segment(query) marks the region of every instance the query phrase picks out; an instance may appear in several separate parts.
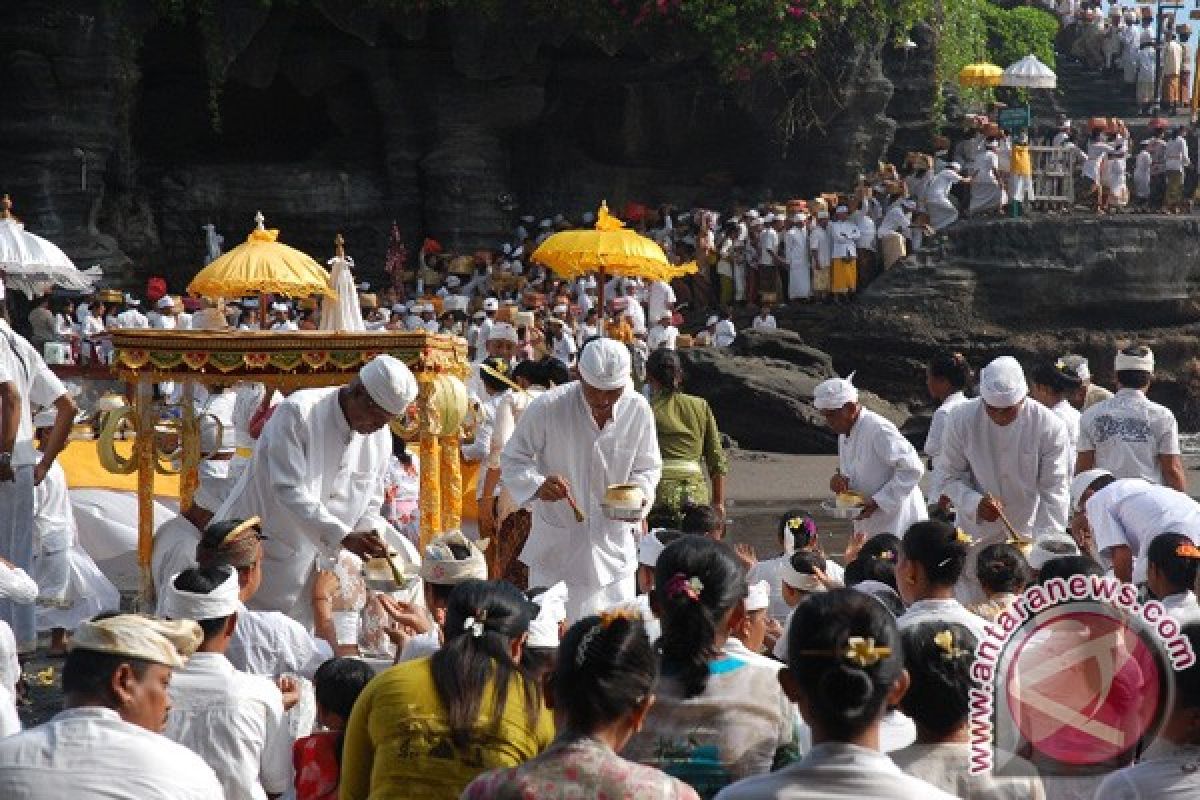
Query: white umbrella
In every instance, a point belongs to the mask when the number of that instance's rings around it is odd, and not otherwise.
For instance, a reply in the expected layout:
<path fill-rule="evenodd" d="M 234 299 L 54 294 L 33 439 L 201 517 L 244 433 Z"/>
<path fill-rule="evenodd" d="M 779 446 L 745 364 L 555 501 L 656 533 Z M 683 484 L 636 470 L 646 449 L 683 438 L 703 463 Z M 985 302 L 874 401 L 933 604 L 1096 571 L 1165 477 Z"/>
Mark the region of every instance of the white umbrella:
<path fill-rule="evenodd" d="M 50 241 L 25 231 L 24 225 L 11 215 L 11 199 L 5 194 L 0 202 L 0 268 L 4 273 L 5 286 L 22 291 L 31 299 L 51 285 L 57 285 L 71 290 L 90 291 L 101 276 L 100 267 L 93 267 L 83 272 L 77 269 L 61 249 Z"/>
<path fill-rule="evenodd" d="M 335 240 L 335 257 L 328 262 L 331 268 L 330 282 L 336 293 L 335 297 L 324 297 L 321 302 L 320 329 L 334 331 L 364 331 L 365 327 L 359 304 L 359 300 L 352 272 L 353 260 L 345 255 L 343 238 L 339 233 Z"/>
<path fill-rule="evenodd" d="M 1057 85 L 1056 73 L 1033 55 L 1028 55 L 1005 69 L 1000 85 L 1008 87 L 1034 89 L 1054 89 Z"/>

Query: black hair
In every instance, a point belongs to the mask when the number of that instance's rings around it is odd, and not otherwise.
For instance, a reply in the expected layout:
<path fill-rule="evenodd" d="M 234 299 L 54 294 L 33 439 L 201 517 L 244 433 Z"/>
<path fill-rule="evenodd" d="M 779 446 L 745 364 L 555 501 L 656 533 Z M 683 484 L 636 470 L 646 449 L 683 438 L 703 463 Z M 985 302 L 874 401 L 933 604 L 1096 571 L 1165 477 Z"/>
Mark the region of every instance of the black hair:
<path fill-rule="evenodd" d="M 1037 573 L 1036 583 L 1043 584 L 1054 578 L 1068 579 L 1074 575 L 1095 576 L 1104 576 L 1104 569 L 1088 555 L 1073 555 L 1050 559 L 1045 562 Z"/>
<path fill-rule="evenodd" d="M 213 522 L 204 529 L 199 545 L 214 549 L 219 547 L 233 530 L 243 525 L 246 520 L 242 518 L 231 518 Z"/>
<path fill-rule="evenodd" d="M 901 631 L 905 667 L 911 679 L 909 688 L 899 703 L 900 710 L 913 719 L 918 727 L 938 737 L 944 737 L 965 725 L 969 713 L 970 693 L 973 682 L 971 671 L 977 640 L 970 630 L 960 623 L 932 621 L 918 624 Z M 944 635 L 948 631 L 950 641 L 946 643 Z M 936 641 L 941 634 L 942 642 Z"/>
<path fill-rule="evenodd" d="M 814 594 L 795 608 L 788 631 L 787 663 L 792 674 L 807 696 L 809 712 L 832 739 L 839 741 L 850 741 L 882 718 L 888 693 L 903 672 L 903 661 L 896 622 L 882 604 L 864 593 L 846 589 L 836 589 L 829 592 Z M 870 638 L 877 647 L 891 648 L 889 653 L 871 665 L 861 665 L 845 658 L 850 637 Z"/>
<path fill-rule="evenodd" d="M 1091 482 L 1085 490 L 1085 492 L 1090 491 L 1094 494 L 1116 482 L 1116 477 L 1110 474 L 1105 475 L 1101 475 Z"/>
<path fill-rule="evenodd" d="M 1200 562 L 1197 557 L 1182 555 L 1178 552 L 1181 547 L 1191 547 L 1194 551 L 1194 544 L 1190 538 L 1180 533 L 1167 532 L 1158 535 L 1151 540 L 1146 553 L 1147 563 L 1155 566 L 1169 584 L 1178 591 L 1193 590 L 1195 586 Z"/>
<path fill-rule="evenodd" d="M 1145 389 L 1150 385 L 1152 377 L 1152 373 L 1148 371 L 1138 370 L 1121 370 L 1116 372 L 1117 381 L 1120 386 L 1124 388 Z"/>
<path fill-rule="evenodd" d="M 958 530 L 954 526 L 938 521 L 924 521 L 913 524 L 904 535 L 901 545 L 905 558 L 921 565 L 930 584 L 942 587 L 953 586 L 961 575 L 965 566 L 968 549 L 967 544 L 958 539 Z"/>
<path fill-rule="evenodd" d="M 781 543 L 790 531 L 793 538 L 795 549 L 804 549 L 815 543 L 819 545 L 817 524 L 813 516 L 804 509 L 792 509 L 787 511 L 781 516 L 779 524 L 779 536 Z"/>
<path fill-rule="evenodd" d="M 1058 363 L 1053 364 L 1044 362 L 1036 365 L 1031 372 L 1031 380 L 1033 384 L 1047 387 L 1052 391 L 1061 394 L 1069 394 L 1081 388 L 1083 384 L 1077 373 L 1064 366 L 1060 367 Z"/>
<path fill-rule="evenodd" d="M 865 581 L 872 580 L 889 586 L 894 589 L 898 588 L 895 572 L 895 563 L 883 558 L 865 557 L 861 555 L 848 563 L 844 569 L 843 580 L 845 587 L 852 587 Z"/>
<path fill-rule="evenodd" d="M 359 695 L 374 676 L 374 672 L 366 662 L 355 658 L 336 657 L 323 662 L 316 671 L 313 677 L 314 691 L 317 704 L 326 710 L 348 720 Z M 339 732 L 335 752 L 337 761 L 340 766 L 345 735 L 344 730 Z"/>
<path fill-rule="evenodd" d="M 901 538 L 894 534 L 885 532 L 874 535 L 865 542 L 860 549 L 857 558 L 866 558 L 883 560 L 895 564 L 898 560 L 901 544 Z"/>
<path fill-rule="evenodd" d="M 1197 660 L 1191 667 L 1174 672 L 1175 690 L 1175 708 L 1193 709 L 1200 708 L 1200 660 Z M 1190 641 L 1193 652 L 1200 653 L 1200 623 L 1192 622 L 1182 627 L 1181 634 Z"/>
<path fill-rule="evenodd" d="M 681 512 L 680 528 L 683 533 L 692 534 L 705 534 L 721 528 L 721 517 L 710 505 L 687 502 L 682 505 Z"/>
<path fill-rule="evenodd" d="M 950 353 L 945 352 L 935 355 L 928 365 L 928 371 L 931 376 L 946 380 L 952 388 L 962 391 L 967 389 L 970 385 L 973 377 L 972 369 L 962 354 L 957 352 Z"/>
<path fill-rule="evenodd" d="M 553 674 L 553 690 L 556 707 L 565 713 L 567 728 L 573 732 L 589 734 L 617 720 L 647 698 L 652 692 L 658 676 L 658 661 L 641 620 L 633 615 L 618 615 L 610 617 L 589 616 L 574 624 L 566 633 L 560 646 L 561 656 Z"/>
<path fill-rule="evenodd" d="M 795 552 L 789 556 L 789 561 L 791 568 L 802 574 L 815 575 L 817 570 L 824 570 L 825 564 L 825 560 L 817 554 L 806 550 L 801 550 Z"/>
<path fill-rule="evenodd" d="M 989 545 L 980 550 L 976 558 L 976 574 L 983 589 L 993 593 L 1019 593 L 1030 581 L 1030 568 L 1022 552 L 1010 544 L 1002 542 Z"/>
<path fill-rule="evenodd" d="M 651 353 L 646 363 L 646 369 L 647 377 L 654 380 L 664 392 L 674 392 L 681 386 L 684 378 L 684 372 L 682 360 L 678 353 L 674 350 L 663 348 L 658 348 Z"/>
<path fill-rule="evenodd" d="M 552 356 L 546 356 L 537 362 L 538 366 L 537 379 L 532 382 L 546 388 L 563 385 L 571 381 L 568 366 L 561 360 Z"/>
<path fill-rule="evenodd" d="M 462 749 L 468 746 L 479 719 L 483 697 L 490 684 L 493 688 L 492 726 L 495 731 L 499 730 L 509 693 L 508 688 L 515 677 L 523 692 L 530 728 L 534 725 L 541 702 L 540 690 L 536 684 L 511 657 L 510 642 L 528 631 L 531 604 L 516 586 L 502 581 L 469 580 L 455 586 L 449 597 L 443 630 L 444 644 L 431 658 L 432 682 L 446 714 L 446 723 L 454 744 Z"/>
<path fill-rule="evenodd" d="M 510 388 L 507 383 L 489 372 L 489 370 L 507 377 L 511 368 L 505 359 L 494 357 L 484 358 L 480 364 L 479 377 L 481 381 L 488 389 L 499 392 Z M 487 370 L 482 368 L 486 366 Z"/>
<path fill-rule="evenodd" d="M 880 587 L 862 587 L 861 582 L 855 586 L 855 590 L 868 596 L 879 602 L 893 617 L 898 619 L 906 610 L 903 601 L 894 587 L 884 584 Z"/>
<path fill-rule="evenodd" d="M 175 589 L 198 594 L 209 594 L 228 580 L 233 573 L 233 567 L 221 565 L 215 565 L 204 567 L 194 567 L 183 571 L 176 576 L 173 585 Z M 222 631 L 230 615 L 222 617 L 196 620 L 203 632 L 205 639 L 211 638 Z"/>
<path fill-rule="evenodd" d="M 744 568 L 728 545 L 703 536 L 683 536 L 666 547 L 657 560 L 653 596 L 662 625 L 662 632 L 658 642 L 664 672 L 680 679 L 686 699 L 701 694 L 706 688 L 709 675 L 709 661 L 719 656 L 721 650 L 715 640 L 719 620 L 747 595 L 747 587 Z M 684 585 L 693 579 L 701 583 L 699 589 Z"/>

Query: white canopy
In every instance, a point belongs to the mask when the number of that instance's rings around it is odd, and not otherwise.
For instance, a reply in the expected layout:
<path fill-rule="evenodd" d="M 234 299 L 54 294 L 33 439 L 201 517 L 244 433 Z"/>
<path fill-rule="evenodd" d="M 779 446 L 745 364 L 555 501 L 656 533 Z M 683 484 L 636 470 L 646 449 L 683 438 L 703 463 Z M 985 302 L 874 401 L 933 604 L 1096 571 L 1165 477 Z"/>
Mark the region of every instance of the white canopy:
<path fill-rule="evenodd" d="M 1040 89 L 1054 89 L 1057 85 L 1057 79 L 1054 71 L 1044 64 L 1035 55 L 1028 55 L 1006 68 L 1001 81 L 1002 86 L 1019 88 Z"/>
<path fill-rule="evenodd" d="M 11 202 L 6 194 L 0 204 L 0 268 L 4 273 L 4 283 L 7 287 L 24 292 L 31 299 L 52 285 L 79 291 L 90 291 L 101 276 L 100 267 L 94 267 L 84 272 L 79 271 L 61 249 L 50 241 L 25 231 L 24 224 L 11 216 Z"/>

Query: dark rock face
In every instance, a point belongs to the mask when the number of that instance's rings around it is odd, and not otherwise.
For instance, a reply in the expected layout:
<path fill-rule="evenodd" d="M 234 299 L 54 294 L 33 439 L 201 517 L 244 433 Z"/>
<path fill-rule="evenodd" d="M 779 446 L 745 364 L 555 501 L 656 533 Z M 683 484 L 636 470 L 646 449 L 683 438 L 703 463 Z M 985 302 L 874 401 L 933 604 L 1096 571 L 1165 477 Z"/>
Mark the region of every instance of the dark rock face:
<path fill-rule="evenodd" d="M 363 277 L 379 279 L 391 221 L 396 219 L 411 246 L 428 234 L 455 250 L 494 245 L 513 229 L 518 214 L 591 211 L 602 198 L 619 210 L 626 202 L 728 205 L 735 201 L 813 193 L 845 185 L 882 155 L 893 129 L 885 113 L 892 89 L 882 67 L 883 43 L 836 49 L 846 91 L 827 128 L 794 140 L 786 154 L 778 141 L 776 97 L 737 101 L 698 60 L 659 61 L 640 55 L 641 42 L 613 42 L 614 57 L 572 37 L 568 26 L 531 24 L 515 11 L 490 18 L 467 5 L 440 13 L 387 10 L 366 2 L 261 3 L 257 0 L 222 0 L 211 21 L 216 37 L 202 38 L 195 22 L 163 19 L 149 0 L 10 0 L 0 23 L 0 84 L 5 87 L 5 113 L 0 119 L 0 176 L 29 228 L 62 244 L 83 267 L 99 262 L 118 280 L 140 283 L 148 274 L 164 274 L 176 292 L 201 265 L 204 248 L 200 226 L 214 222 L 230 248 L 243 240 L 260 208 L 285 241 L 323 260 L 341 231 Z M 209 68 L 222 80 L 215 106 L 210 107 Z"/>
<path fill-rule="evenodd" d="M 836 453 L 836 437 L 812 404 L 814 388 L 821 382 L 834 376 L 828 355 L 804 345 L 799 335 L 790 331 L 767 332 L 747 331 L 740 333 L 733 349 L 695 348 L 680 351 L 686 362 L 686 390 L 706 398 L 713 409 L 721 431 L 730 436 L 744 449 L 791 453 Z M 865 391 L 861 399 L 865 406 L 880 413 L 898 425 L 904 425 L 908 415 L 905 411 Z"/>

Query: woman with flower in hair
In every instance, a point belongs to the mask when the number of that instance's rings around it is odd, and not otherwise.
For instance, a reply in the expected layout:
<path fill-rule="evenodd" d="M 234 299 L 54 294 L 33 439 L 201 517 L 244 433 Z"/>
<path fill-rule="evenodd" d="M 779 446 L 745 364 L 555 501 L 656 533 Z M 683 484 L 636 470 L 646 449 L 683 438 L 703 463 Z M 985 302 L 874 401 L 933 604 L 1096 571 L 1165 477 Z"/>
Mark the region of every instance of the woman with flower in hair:
<path fill-rule="evenodd" d="M 553 708 L 560 733 L 545 752 L 521 766 L 487 773 L 471 783 L 463 794 L 464 800 L 522 800 L 530 796 L 546 800 L 586 797 L 639 798 L 646 800 L 697 800 L 694 789 L 654 768 L 623 759 L 617 753 L 640 728 L 655 699 L 653 694 L 658 675 L 657 659 L 639 616 L 631 611 L 615 611 L 585 618 L 570 628 L 560 646 L 560 656 L 548 682 L 547 703 Z"/>
<path fill-rule="evenodd" d="M 960 529 L 943 522 L 931 520 L 912 525 L 902 538 L 896 570 L 898 590 L 908 609 L 897 621 L 901 630 L 925 621 L 956 622 L 963 625 L 981 640 L 985 634 L 985 620 L 962 605 L 955 597 L 955 586 L 963 572 L 972 539 Z"/>
<path fill-rule="evenodd" d="M 812 748 L 800 761 L 768 775 L 749 778 L 721 791 L 717 800 L 827 800 L 871 798 L 885 800 L 947 800 L 953 796 L 902 772 L 881 749 L 881 725 L 888 707 L 899 703 L 909 686 L 896 625 L 890 613 L 874 599 L 856 590 L 837 589 L 811 597 L 798 607 L 790 627 L 787 666 L 778 677 L 787 694 L 795 702 L 812 732 Z"/>
<path fill-rule="evenodd" d="M 726 785 L 744 777 L 763 773 L 795 756 L 798 722 L 771 666 L 749 662 L 721 652 L 727 638 L 742 622 L 747 586 L 743 567 L 729 546 L 704 537 L 687 536 L 670 543 L 658 557 L 650 605 L 662 623 L 662 634 L 657 643 L 661 677 L 656 693 L 657 700 L 645 718 L 641 731 L 633 736 L 623 752 L 626 757 L 656 767 L 690 784 L 702 797 L 709 798 Z"/>
<path fill-rule="evenodd" d="M 1147 586 L 1151 594 L 1166 608 L 1168 613 L 1182 624 L 1200 623 L 1200 604 L 1193 590 L 1200 570 L 1200 551 L 1189 537 L 1179 533 L 1163 533 L 1152 539 L 1147 549 Z"/>
<path fill-rule="evenodd" d="M 816 521 L 809 512 L 799 509 L 792 509 L 785 512 L 780 519 L 778 537 L 783 552 L 778 556 L 758 562 L 752 547 L 748 545 L 736 545 L 737 553 L 748 566 L 747 583 L 752 584 L 765 579 L 770 585 L 769 617 L 781 625 L 785 622 L 792 607 L 783 598 L 781 573 L 795 551 L 809 551 L 820 557 L 824 575 L 833 582 L 839 584 L 843 583 L 843 568 L 826 556 L 819 540 Z"/>
<path fill-rule="evenodd" d="M 443 646 L 430 657 L 404 662 L 384 671 L 370 682 L 356 701 L 346 728 L 340 791 L 341 800 L 363 800 L 382 797 L 454 800 L 473 779 L 486 770 L 519 765 L 546 749 L 554 735 L 554 723 L 543 703 L 541 690 L 520 667 L 533 605 L 511 583 L 470 580 L 456 585 L 447 602 Z"/>
<path fill-rule="evenodd" d="M 1023 764 L 1021 770 L 1012 762 L 1015 756 L 996 753 L 997 765 L 1005 767 L 1008 774 L 1029 776 L 1000 778 L 990 774 L 971 774 L 971 750 L 969 726 L 970 692 L 975 684 L 971 672 L 977 640 L 967 628 L 957 623 L 924 622 L 901 630 L 904 665 L 911 682 L 899 704 L 902 711 L 912 718 L 916 726 L 917 738 L 914 744 L 889 754 L 893 761 L 908 774 L 962 798 L 996 800 L 1040 800 L 1047 795 L 1031 765 Z"/>

